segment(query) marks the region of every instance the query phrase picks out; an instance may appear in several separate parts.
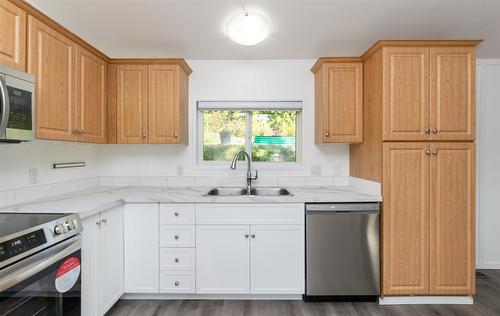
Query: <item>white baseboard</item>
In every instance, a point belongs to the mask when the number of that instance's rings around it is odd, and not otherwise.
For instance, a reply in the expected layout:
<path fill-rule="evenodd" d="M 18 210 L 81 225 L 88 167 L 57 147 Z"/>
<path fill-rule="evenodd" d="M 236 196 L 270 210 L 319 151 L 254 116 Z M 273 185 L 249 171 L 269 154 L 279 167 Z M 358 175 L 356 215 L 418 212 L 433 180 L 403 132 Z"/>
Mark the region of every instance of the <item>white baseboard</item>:
<path fill-rule="evenodd" d="M 302 300 L 302 295 L 275 295 L 253 294 L 171 294 L 161 293 L 153 294 L 131 293 L 126 293 L 120 299 L 131 300 L 137 299 L 142 300 Z"/>
<path fill-rule="evenodd" d="M 473 305 L 473 297 L 469 296 L 398 296 L 396 297 L 385 297 L 379 299 L 379 305 L 394 305 L 425 304 L 445 304 L 468 305 Z"/>

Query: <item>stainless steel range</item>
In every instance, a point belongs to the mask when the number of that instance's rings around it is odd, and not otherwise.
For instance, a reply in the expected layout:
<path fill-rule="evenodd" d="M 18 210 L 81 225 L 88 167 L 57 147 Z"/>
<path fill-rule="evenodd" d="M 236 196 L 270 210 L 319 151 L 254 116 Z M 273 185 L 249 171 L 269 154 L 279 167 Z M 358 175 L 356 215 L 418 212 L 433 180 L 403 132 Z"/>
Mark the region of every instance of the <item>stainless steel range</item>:
<path fill-rule="evenodd" d="M 58 315 L 80 315 L 81 303 L 81 243 L 80 239 L 81 225 L 78 214 L 38 214 L 0 213 L 0 315 Z"/>

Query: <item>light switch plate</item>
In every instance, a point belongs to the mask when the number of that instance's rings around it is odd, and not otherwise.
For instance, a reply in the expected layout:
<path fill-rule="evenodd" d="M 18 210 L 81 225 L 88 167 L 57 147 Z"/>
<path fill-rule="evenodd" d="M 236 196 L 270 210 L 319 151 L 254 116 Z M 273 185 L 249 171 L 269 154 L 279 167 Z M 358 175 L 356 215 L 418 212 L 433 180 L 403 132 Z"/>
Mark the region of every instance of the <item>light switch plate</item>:
<path fill-rule="evenodd" d="M 27 170 L 29 171 L 29 184 L 31 185 L 40 183 L 39 182 L 39 173 L 38 169 L 35 168 Z"/>
<path fill-rule="evenodd" d="M 311 167 L 311 176 L 321 176 L 322 170 L 322 169 L 321 165 L 314 165 L 312 166 Z"/>

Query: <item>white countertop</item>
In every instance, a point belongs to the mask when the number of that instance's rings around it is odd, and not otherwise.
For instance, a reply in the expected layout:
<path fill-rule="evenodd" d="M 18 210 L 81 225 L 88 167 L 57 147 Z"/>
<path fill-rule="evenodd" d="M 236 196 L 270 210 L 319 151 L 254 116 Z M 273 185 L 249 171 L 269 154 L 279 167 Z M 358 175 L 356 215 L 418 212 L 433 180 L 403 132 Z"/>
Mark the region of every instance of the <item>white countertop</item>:
<path fill-rule="evenodd" d="M 376 202 L 382 200 L 381 196 L 368 194 L 349 186 L 333 186 L 331 187 L 294 187 L 286 188 L 294 195 L 290 196 L 232 196 L 228 197 L 216 196 L 203 196 L 211 188 L 205 187 L 128 187 L 98 187 L 43 199 L 23 204 L 0 209 L 1 213 L 12 212 L 39 213 L 79 213 L 80 217 L 84 218 L 104 210 L 126 203 L 297 203 L 320 202 Z"/>

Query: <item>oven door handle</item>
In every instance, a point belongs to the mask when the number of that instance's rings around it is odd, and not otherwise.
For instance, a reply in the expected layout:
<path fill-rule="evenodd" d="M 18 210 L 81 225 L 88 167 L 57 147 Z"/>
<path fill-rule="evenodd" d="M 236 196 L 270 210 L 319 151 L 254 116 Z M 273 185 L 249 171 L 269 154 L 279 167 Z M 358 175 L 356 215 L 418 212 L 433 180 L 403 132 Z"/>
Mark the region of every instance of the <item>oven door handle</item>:
<path fill-rule="evenodd" d="M 39 253 L 27 258 L 0 271 L 0 293 L 48 268 L 60 260 L 73 253 L 81 249 L 81 240 L 79 234 L 73 238 L 69 239 L 58 244 Z"/>
<path fill-rule="evenodd" d="M 0 129 L 0 138 L 1 136 L 2 138 L 5 133 L 10 113 L 10 104 L 7 86 L 5 81 L 3 77 L 0 76 L 0 86 L 1 108 Z"/>

